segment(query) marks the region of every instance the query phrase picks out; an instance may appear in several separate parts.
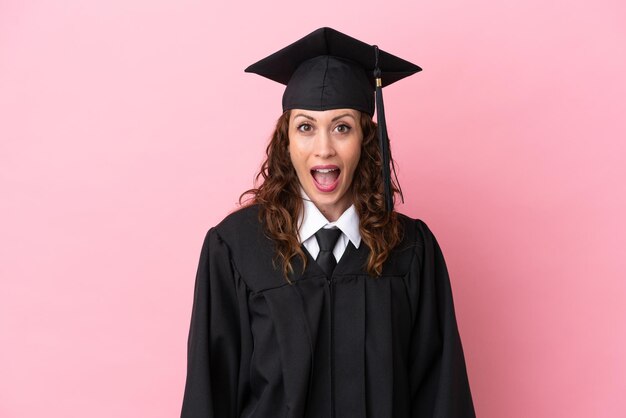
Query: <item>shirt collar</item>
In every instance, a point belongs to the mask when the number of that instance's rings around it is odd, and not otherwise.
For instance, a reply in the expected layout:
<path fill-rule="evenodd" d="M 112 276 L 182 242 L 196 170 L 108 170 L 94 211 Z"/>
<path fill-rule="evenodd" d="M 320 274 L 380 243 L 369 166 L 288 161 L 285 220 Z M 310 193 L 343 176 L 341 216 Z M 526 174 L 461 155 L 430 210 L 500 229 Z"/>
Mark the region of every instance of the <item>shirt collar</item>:
<path fill-rule="evenodd" d="M 311 237 L 321 228 L 328 225 L 337 227 L 344 233 L 357 249 L 361 241 L 361 237 L 359 229 L 359 218 L 354 205 L 352 205 L 334 222 L 329 222 L 301 188 L 301 195 L 303 199 L 303 212 L 302 221 L 299 227 L 299 241 L 302 243 Z"/>

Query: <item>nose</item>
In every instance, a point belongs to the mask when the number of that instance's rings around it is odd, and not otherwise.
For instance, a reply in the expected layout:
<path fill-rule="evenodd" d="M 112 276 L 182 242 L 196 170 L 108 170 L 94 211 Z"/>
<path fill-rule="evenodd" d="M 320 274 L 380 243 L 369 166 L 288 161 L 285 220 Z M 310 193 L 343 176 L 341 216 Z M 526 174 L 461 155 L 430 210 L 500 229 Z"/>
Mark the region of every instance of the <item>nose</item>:
<path fill-rule="evenodd" d="M 335 155 L 335 151 L 333 145 L 331 137 L 328 132 L 322 130 L 315 140 L 314 150 L 315 156 L 322 158 L 327 158 L 331 157 Z"/>

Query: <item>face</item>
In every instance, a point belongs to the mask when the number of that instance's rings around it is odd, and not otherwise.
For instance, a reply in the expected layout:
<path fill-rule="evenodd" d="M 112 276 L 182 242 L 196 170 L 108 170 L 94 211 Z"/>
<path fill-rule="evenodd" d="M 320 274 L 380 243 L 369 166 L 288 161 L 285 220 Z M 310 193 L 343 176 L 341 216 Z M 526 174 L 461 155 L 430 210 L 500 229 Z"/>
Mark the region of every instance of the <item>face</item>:
<path fill-rule="evenodd" d="M 360 123 L 360 112 L 352 109 L 339 109 L 320 111 L 293 109 L 290 114 L 289 127 L 289 154 L 301 185 L 306 193 L 329 221 L 335 221 L 352 203 L 350 191 L 355 170 L 360 159 L 362 138 Z"/>

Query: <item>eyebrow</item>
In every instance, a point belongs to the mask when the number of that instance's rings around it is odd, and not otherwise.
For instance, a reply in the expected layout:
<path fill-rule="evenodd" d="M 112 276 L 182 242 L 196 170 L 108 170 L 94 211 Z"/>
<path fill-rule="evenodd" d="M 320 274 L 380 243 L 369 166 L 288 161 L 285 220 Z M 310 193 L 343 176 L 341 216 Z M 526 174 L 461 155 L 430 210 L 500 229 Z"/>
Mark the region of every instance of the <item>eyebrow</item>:
<path fill-rule="evenodd" d="M 309 115 L 301 113 L 298 113 L 294 118 L 294 120 L 299 117 L 303 117 L 310 120 L 315 122 L 317 120 L 316 119 Z M 355 119 L 353 115 L 349 113 L 345 113 L 334 117 L 331 121 L 331 122 L 335 122 L 335 121 L 340 119 L 346 116 L 348 116 L 354 119 Z"/>

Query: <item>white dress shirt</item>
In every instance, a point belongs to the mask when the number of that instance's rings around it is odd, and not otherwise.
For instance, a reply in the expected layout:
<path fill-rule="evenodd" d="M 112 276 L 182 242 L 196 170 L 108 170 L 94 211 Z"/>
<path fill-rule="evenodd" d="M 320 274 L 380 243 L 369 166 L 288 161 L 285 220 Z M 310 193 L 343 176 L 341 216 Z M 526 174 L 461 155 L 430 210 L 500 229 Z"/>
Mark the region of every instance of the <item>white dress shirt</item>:
<path fill-rule="evenodd" d="M 299 240 L 315 260 L 319 253 L 319 245 L 314 234 L 321 228 L 336 228 L 340 229 L 342 233 L 338 239 L 333 251 L 335 258 L 338 262 L 345 251 L 350 241 L 357 249 L 361 241 L 361 236 L 359 230 L 359 217 L 353 204 L 335 221 L 329 222 L 301 188 L 301 192 L 304 204 L 302 218 L 299 228 Z"/>

